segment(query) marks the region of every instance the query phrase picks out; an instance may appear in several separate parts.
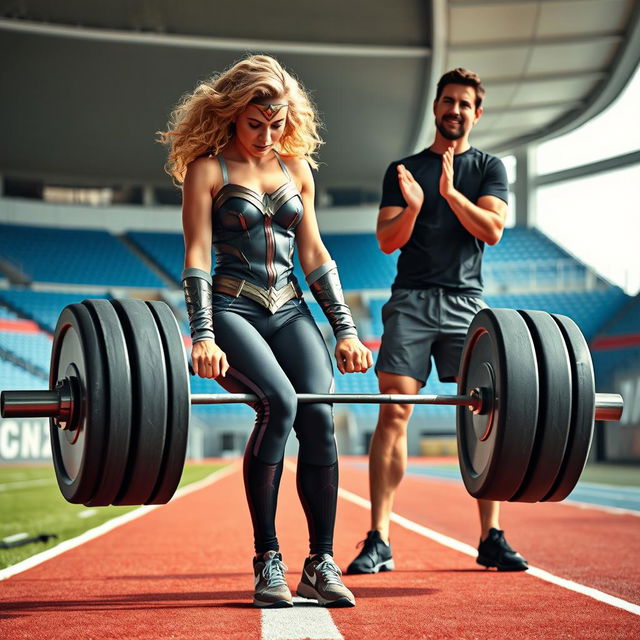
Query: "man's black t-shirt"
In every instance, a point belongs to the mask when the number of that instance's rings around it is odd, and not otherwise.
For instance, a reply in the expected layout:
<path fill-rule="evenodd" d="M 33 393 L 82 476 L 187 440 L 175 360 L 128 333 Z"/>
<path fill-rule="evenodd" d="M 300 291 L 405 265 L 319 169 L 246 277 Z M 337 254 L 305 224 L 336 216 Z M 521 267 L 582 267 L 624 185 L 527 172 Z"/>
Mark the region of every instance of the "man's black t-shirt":
<path fill-rule="evenodd" d="M 481 295 L 483 287 L 481 268 L 484 243 L 471 234 L 464 228 L 439 191 L 439 183 L 442 170 L 442 156 L 427 150 L 391 164 L 384 177 L 382 199 L 379 207 L 393 206 L 406 207 L 406 202 L 398 185 L 397 164 L 404 164 L 424 190 L 424 202 L 416 220 L 410 240 L 400 249 L 397 275 L 392 288 L 423 289 L 434 287 L 442 287 L 460 294 Z M 471 147 L 466 151 L 454 156 L 454 187 L 475 204 L 481 196 L 490 195 L 508 201 L 508 182 L 505 169 L 500 159 Z"/>

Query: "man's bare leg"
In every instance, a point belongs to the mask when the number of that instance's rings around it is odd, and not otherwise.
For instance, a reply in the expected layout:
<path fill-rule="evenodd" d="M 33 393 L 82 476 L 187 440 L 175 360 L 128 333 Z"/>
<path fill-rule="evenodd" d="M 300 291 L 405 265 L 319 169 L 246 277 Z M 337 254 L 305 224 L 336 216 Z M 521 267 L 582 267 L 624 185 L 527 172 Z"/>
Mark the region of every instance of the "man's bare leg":
<path fill-rule="evenodd" d="M 477 499 L 481 529 L 481 540 L 485 540 L 488 536 L 491 528 L 500 529 L 499 523 L 500 503 L 496 501 Z"/>
<path fill-rule="evenodd" d="M 477 499 L 481 526 L 481 534 L 477 562 L 486 567 L 495 567 L 501 571 L 523 571 L 528 569 L 528 563 L 521 555 L 510 546 L 504 537 L 504 533 L 500 528 L 499 522 L 500 502 Z"/>
<path fill-rule="evenodd" d="M 371 530 L 378 530 L 383 541 L 389 544 L 389 520 L 396 492 L 407 466 L 407 425 L 413 409 L 413 405 L 389 405 L 381 404 L 377 426 L 371 441 L 369 456 L 369 480 L 371 504 Z M 416 395 L 422 386 L 419 381 L 411 377 L 379 372 L 379 388 L 381 394 L 405 394 Z"/>

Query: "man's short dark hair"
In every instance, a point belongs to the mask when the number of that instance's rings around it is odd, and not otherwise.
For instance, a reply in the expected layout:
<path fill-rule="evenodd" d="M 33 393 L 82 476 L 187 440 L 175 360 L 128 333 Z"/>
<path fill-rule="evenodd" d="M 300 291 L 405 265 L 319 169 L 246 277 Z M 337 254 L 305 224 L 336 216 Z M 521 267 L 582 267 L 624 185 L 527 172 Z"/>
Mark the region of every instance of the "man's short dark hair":
<path fill-rule="evenodd" d="M 475 106 L 477 110 L 482 104 L 483 99 L 485 95 L 485 90 L 478 75 L 472 71 L 464 68 L 456 68 L 445 73 L 440 79 L 437 86 L 436 101 L 439 99 L 445 86 L 449 84 L 457 84 L 469 86 L 475 88 L 476 97 Z"/>

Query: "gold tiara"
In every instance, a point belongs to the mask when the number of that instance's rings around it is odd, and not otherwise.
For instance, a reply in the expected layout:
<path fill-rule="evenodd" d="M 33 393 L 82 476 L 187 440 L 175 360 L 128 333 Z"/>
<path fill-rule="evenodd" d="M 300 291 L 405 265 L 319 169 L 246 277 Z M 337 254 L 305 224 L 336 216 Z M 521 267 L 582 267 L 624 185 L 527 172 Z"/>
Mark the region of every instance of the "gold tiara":
<path fill-rule="evenodd" d="M 267 120 L 271 120 L 283 107 L 287 107 L 289 103 L 275 104 L 266 104 L 254 103 L 256 107 L 260 110 L 263 115 Z"/>

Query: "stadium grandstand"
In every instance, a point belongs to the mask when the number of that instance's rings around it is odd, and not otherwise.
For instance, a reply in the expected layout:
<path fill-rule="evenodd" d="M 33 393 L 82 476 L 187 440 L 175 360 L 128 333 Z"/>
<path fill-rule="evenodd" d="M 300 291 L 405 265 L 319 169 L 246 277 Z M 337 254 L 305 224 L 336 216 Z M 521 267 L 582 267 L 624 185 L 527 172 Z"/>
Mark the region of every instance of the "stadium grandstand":
<path fill-rule="evenodd" d="M 628 248 L 639 227 L 617 207 L 609 207 L 607 224 L 597 224 L 591 214 L 604 177 L 637 184 L 640 142 L 632 134 L 600 152 L 573 142 L 578 134 L 589 141 L 599 134 L 588 128 L 601 119 L 624 118 L 638 91 L 638 2 L 615 0 L 607 11 L 581 0 L 580 19 L 560 2 L 524 3 L 541 6 L 534 31 L 523 28 L 532 17 L 511 20 L 500 8 L 511 3 L 402 0 L 392 12 L 376 2 L 366 17 L 331 2 L 344 16 L 339 45 L 327 45 L 322 34 L 328 18 L 320 16 L 304 26 L 282 23 L 264 46 L 294 69 L 313 94 L 325 125 L 316 182 L 318 219 L 326 246 L 340 267 L 343 286 L 364 340 L 376 353 L 382 332 L 381 311 L 394 277 L 397 255 L 381 253 L 374 234 L 381 178 L 389 161 L 422 149 L 433 137 L 433 82 L 446 67 L 471 66 L 482 76 L 487 92 L 484 114 L 471 135 L 472 144 L 503 157 L 510 178 L 510 217 L 503 238 L 496 246 L 486 247 L 483 268 L 486 298 L 490 306 L 547 310 L 574 318 L 591 344 L 599 388 L 635 395 L 640 368 L 635 250 Z M 164 149 L 153 140 L 179 96 L 197 79 L 223 68 L 267 34 L 258 20 L 237 42 L 231 3 L 221 3 L 216 21 L 194 20 L 208 9 L 177 16 L 166 8 L 126 13 L 114 20 L 86 3 L 69 23 L 68 3 L 17 3 L 0 17 L 3 57 L 14 62 L 2 71 L 3 86 L 10 89 L 2 103 L 2 149 L 0 153 L 0 379 L 2 388 L 37 388 L 47 384 L 50 346 L 58 315 L 66 304 L 93 297 L 115 299 L 129 296 L 166 301 L 174 311 L 188 346 L 188 328 L 179 281 L 184 262 L 180 229 L 180 193 L 163 171 Z M 193 407 L 191 454 L 197 456 L 240 454 L 252 425 L 252 411 L 246 406 Z M 375 422 L 375 406 L 335 407 L 341 453 L 365 453 Z M 417 455 L 433 435 L 454 434 L 453 408 L 419 406 L 412 421 L 409 452 Z M 336 392 L 376 392 L 375 373 L 336 377 Z M 18 100 L 31 93 L 33 69 L 49 69 L 45 100 Z M 296 264 L 295 274 L 331 350 L 331 333 Z M 640 430 L 640 415 L 623 432 L 618 425 L 599 426 L 616 441 Z M 432 375 L 426 390 L 435 394 L 453 391 Z M 214 391 L 216 382 L 191 379 L 193 392 Z M 610 247 L 613 236 L 620 249 L 613 258 L 595 246 Z M 623 277 L 607 268 L 608 263 L 623 263 Z M 68 85 L 68 77 L 83 78 L 82 86 Z M 593 456 L 607 458 L 605 448 L 596 446 Z M 334 78 L 335 56 L 340 60 L 340 78 Z M 51 104 L 61 118 L 51 124 Z M 432 31 L 423 31 L 425 11 Z M 299 50 L 295 43 L 306 39 L 311 43 Z M 479 40 L 469 23 L 485 33 Z M 148 57 L 149 46 L 155 47 L 152 66 Z M 163 37 L 153 44 L 159 23 Z M 437 33 L 448 31 L 448 44 Z"/>
<path fill-rule="evenodd" d="M 183 261 L 183 247 L 181 234 L 131 230 L 122 235 L 103 230 L 1 224 L 0 233 L 1 268 L 5 276 L 0 287 L 0 377 L 3 389 L 16 388 L 35 389 L 47 387 L 52 336 L 59 314 L 66 305 L 88 298 L 115 298 L 129 295 L 166 301 L 174 311 L 188 345 L 188 324 L 179 282 Z M 536 228 L 508 228 L 501 243 L 486 249 L 486 300 L 491 307 L 539 309 L 572 317 L 595 347 L 611 345 L 611 337 L 633 333 L 638 321 L 638 302 L 562 248 Z M 381 309 L 388 296 L 397 256 L 380 252 L 374 234 L 360 232 L 348 234 L 326 233 L 323 237 L 329 251 L 341 267 L 345 294 L 355 312 L 362 337 L 376 354 L 382 332 Z M 193 407 L 191 453 L 195 456 L 239 455 L 252 426 L 253 410 L 240 404 Z M 339 442 L 343 453 L 365 453 L 376 418 L 376 405 L 354 405 L 336 408 Z M 431 438 L 454 435 L 454 407 L 421 405 L 416 408 L 411 435 L 410 452 L 416 456 Z M 620 359 L 629 360 L 635 353 L 614 340 L 616 348 L 596 353 L 596 382 L 608 385 Z M 364 374 L 342 376 L 336 371 L 336 393 L 377 393 L 377 383 L 373 369 Z M 304 288 L 307 302 L 331 349 L 332 339 L 329 324 L 304 284 L 304 278 L 297 265 L 297 275 Z M 215 381 L 191 378 L 192 393 L 223 392 Z M 455 385 L 438 382 L 433 374 L 427 388 L 429 393 L 442 394 L 455 393 Z"/>
<path fill-rule="evenodd" d="M 0 0 L 0 390 L 42 390 L 46 393 L 4 395 L 0 429 L 0 632 L 2 638 L 173 640 L 555 639 L 604 640 L 640 637 L 640 574 L 634 561 L 640 539 L 640 221 L 637 202 L 640 179 L 640 0 L 185 0 L 181 2 L 150 0 Z M 283 179 L 269 144 L 298 129 L 295 94 L 262 88 L 235 115 L 221 153 L 207 119 L 217 117 L 217 101 L 239 103 L 228 85 L 210 89 L 216 75 L 253 53 L 272 56 L 306 88 L 321 123 L 313 177 L 315 214 L 324 244 L 340 269 L 340 281 L 363 343 L 377 356 L 401 250 L 384 253 L 375 231 L 389 164 L 429 149 L 443 155 L 441 180 L 417 215 L 436 248 L 443 270 L 461 269 L 446 283 L 461 293 L 469 261 L 440 241 L 442 229 L 428 214 L 457 226 L 474 260 L 482 250 L 483 300 L 493 309 L 539 310 L 571 317 L 587 340 L 588 352 L 570 322 L 536 314 L 481 311 L 470 384 L 458 406 L 415 403 L 405 442 L 403 409 L 391 408 L 377 433 L 378 404 L 333 402 L 338 459 L 334 455 L 327 404 L 295 409 L 286 380 L 246 348 L 249 343 L 234 327 L 220 342 L 247 371 L 275 383 L 254 408 L 241 403 L 189 404 L 188 394 L 229 394 L 214 380 L 185 375 L 192 344 L 181 278 L 185 264 L 181 185 L 169 173 L 166 139 L 179 105 L 198 95 L 187 129 L 198 139 L 183 158 L 217 174 L 214 152 L 224 155 L 229 199 L 214 212 L 234 212 L 234 198 L 251 191 L 269 272 L 270 237 L 286 214 L 287 232 L 303 229 L 300 256 L 306 265 L 322 254 L 295 201 L 295 186 L 309 222 L 311 181 L 302 181 L 303 162 L 285 157 L 286 185 L 267 184 L 266 166 Z M 340 375 L 334 361 L 335 336 L 293 253 L 293 272 L 334 363 L 334 393 L 379 394 L 376 372 Z M 278 359 L 288 376 L 329 381 L 325 365 L 305 368 L 307 341 Z M 438 94 L 438 79 L 459 67 L 477 73 L 487 93 L 457 84 Z M 422 394 L 458 395 L 456 384 L 440 382 L 434 365 Z M 474 201 L 461 170 L 468 158 L 483 185 Z M 292 431 L 281 458 L 284 430 L 294 418 L 303 443 L 302 456 Z M 209 202 L 207 182 L 196 178 L 194 202 Z M 413 213 L 411 205 L 385 228 L 396 231 Z M 418 184 L 437 177 L 425 163 L 417 168 Z M 241 235 L 254 249 L 261 238 L 248 224 Z M 387 376 L 384 385 L 413 383 L 407 376 Z M 394 348 L 412 350 L 399 329 Z M 590 353 L 598 396 L 592 407 Z M 301 302 L 292 299 L 281 317 Z"/>

